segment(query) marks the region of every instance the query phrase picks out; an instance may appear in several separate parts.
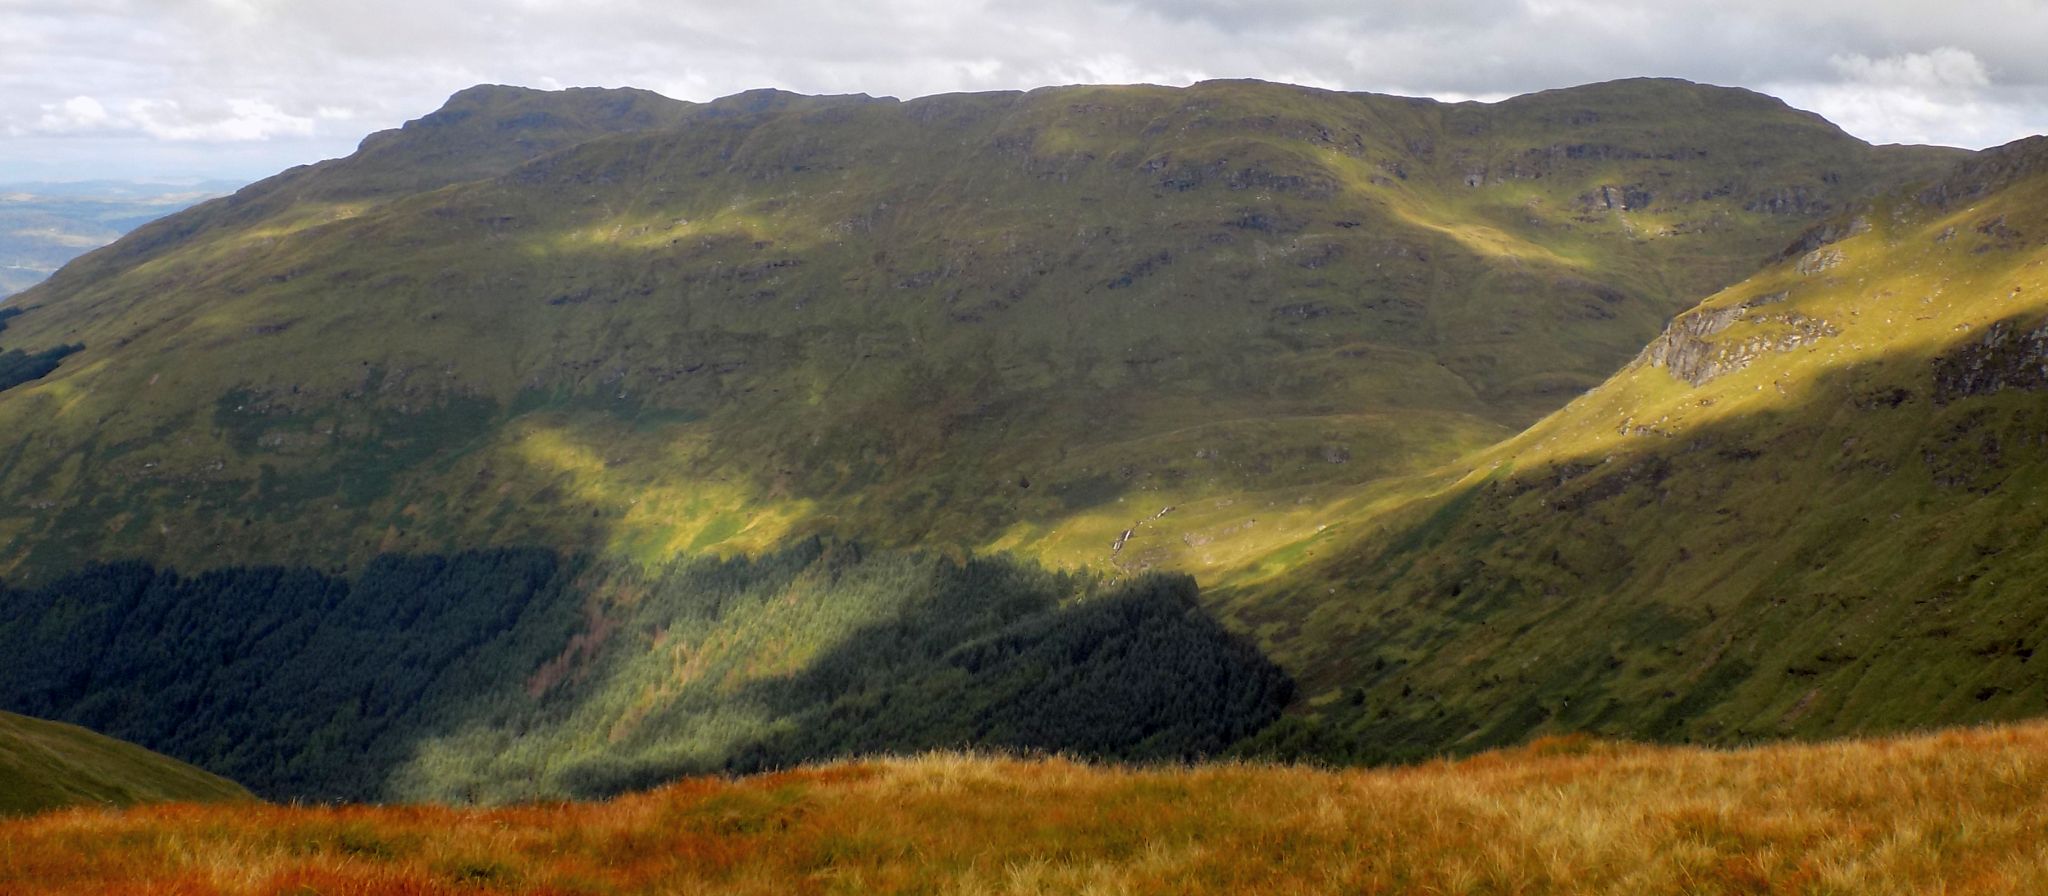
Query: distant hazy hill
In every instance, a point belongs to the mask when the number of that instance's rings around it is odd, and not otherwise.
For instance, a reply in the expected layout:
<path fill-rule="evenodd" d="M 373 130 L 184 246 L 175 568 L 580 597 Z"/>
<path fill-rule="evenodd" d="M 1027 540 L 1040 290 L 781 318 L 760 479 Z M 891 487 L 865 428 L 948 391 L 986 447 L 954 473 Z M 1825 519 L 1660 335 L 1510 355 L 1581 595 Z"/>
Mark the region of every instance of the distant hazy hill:
<path fill-rule="evenodd" d="M 253 801 L 253 797 L 238 785 L 162 755 L 71 725 L 0 712 L 0 815 L 22 814 L 75 805 L 127 805 L 144 802 L 224 802 Z"/>
<path fill-rule="evenodd" d="M 1243 82 L 940 96 L 907 102 L 757 92 L 694 105 L 639 91 L 474 88 L 344 159 L 296 169 L 139 229 L 21 296 L 0 342 L 26 372 L 0 394 L 0 646 L 17 648 L 0 699 L 203 760 L 266 793 L 500 798 L 607 792 L 687 770 L 761 767 L 844 752 L 990 743 L 1132 757 L 1209 755 L 1271 721 L 1300 681 L 1308 697 L 1264 744 L 1374 757 L 1452 748 L 1567 724 L 1703 732 L 1719 682 L 1672 663 L 1630 685 L 1678 695 L 1665 716 L 1578 717 L 1549 709 L 1553 676 L 1583 675 L 1470 601 L 1542 591 L 1563 548 L 1476 592 L 1375 559 L 1441 543 L 1433 522 L 1410 528 L 1485 451 L 1609 378 L 1684 310 L 1751 275 L 1869 199 L 1945 176 L 1968 152 L 1869 145 L 1767 96 L 1676 81 L 1640 79 L 1466 105 Z M 1570 645 L 1662 644 L 1694 629 L 1628 611 L 1554 616 L 1552 636 Z M 1452 566 L 1519 549 L 1479 531 L 1442 554 Z M 1493 703 L 1465 713 L 1424 666 Z M 1472 658 L 1465 627 L 1501 641 Z"/>
<path fill-rule="evenodd" d="M 82 182 L 0 184 L 0 298 L 37 284 L 66 262 L 90 250 L 106 244 L 138 226 L 208 198 L 223 195 L 239 187 L 239 183 L 216 181 L 184 183 L 161 183 L 126 181 L 92 181 Z"/>

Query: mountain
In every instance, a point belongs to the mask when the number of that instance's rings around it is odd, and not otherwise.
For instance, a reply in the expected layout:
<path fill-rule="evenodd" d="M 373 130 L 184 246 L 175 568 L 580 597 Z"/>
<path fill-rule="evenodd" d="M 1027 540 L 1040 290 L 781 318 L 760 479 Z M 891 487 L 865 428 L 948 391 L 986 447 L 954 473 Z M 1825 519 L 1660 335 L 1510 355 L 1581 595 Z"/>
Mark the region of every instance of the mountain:
<path fill-rule="evenodd" d="M 129 805 L 146 802 L 248 802 L 254 798 L 238 785 L 162 755 L 71 725 L 0 712 L 0 816 L 31 813 L 76 805 Z"/>
<path fill-rule="evenodd" d="M 38 283 L 65 263 L 91 249 L 105 245 L 138 226 L 206 199 L 228 194 L 241 184 L 219 181 L 164 183 L 132 181 L 90 181 L 82 182 L 0 184 L 0 299 Z"/>
<path fill-rule="evenodd" d="M 994 744 L 1132 758 L 1208 755 L 1268 724 L 1303 683 L 1291 736 L 1357 671 L 1348 658 L 1366 641 L 1326 546 L 1400 521 L 1464 463 L 1602 382 L 1684 309 L 1748 276 L 1836 215 L 1902 186 L 1936 181 L 1968 152 L 1866 145 L 1819 118 L 1754 92 L 1640 79 L 1461 105 L 1242 81 L 885 99 L 756 92 L 694 105 L 640 91 L 474 88 L 346 158 L 296 169 L 139 229 L 17 298 L 0 343 L 23 371 L 0 395 L 0 640 L 24 657 L 0 684 L 7 705 L 89 723 L 231 774 L 266 794 L 497 799 L 596 794 L 687 771 L 771 766 L 850 751 Z M 1418 730 L 1417 744 L 1464 743 L 1450 727 Z"/>
<path fill-rule="evenodd" d="M 2048 706 L 2048 670 L 2031 662 L 2048 631 L 2039 531 L 2048 455 L 2040 390 L 2048 385 L 2048 139 L 2033 138 L 1983 153 L 1940 180 L 1842 213 L 1795 240 L 1771 266 L 1683 314 L 1609 381 L 1460 470 L 1452 469 L 1369 532 L 1331 533 L 1292 580 L 1242 592 L 1248 618 L 1286 620 L 1293 633 L 1275 653 L 1300 677 L 1327 728 L 1287 731 L 1298 747 L 1390 759 L 1511 742 L 1544 730 L 1577 730 L 1729 743 L 2039 716 Z"/>
<path fill-rule="evenodd" d="M 346 159 L 296 170 L 141 230 L 22 297 L 5 348 L 85 345 L 52 379 L 0 397 L 3 431 L 22 433 L 0 482 L 22 498 L 0 520 L 0 572 L 33 581 L 86 559 L 136 556 L 188 566 L 234 562 L 357 563 L 381 551 L 538 542 L 655 559 L 714 547 L 759 550 L 819 529 L 895 544 L 997 545 L 1068 563 L 1104 564 L 1119 533 L 1170 504 L 1167 533 L 1241 523 L 1248 494 L 1281 505 L 1436 464 L 1506 436 L 1612 372 L 1678 311 L 1747 273 L 1825 213 L 1885 184 L 1935 171 L 1956 152 L 1866 146 L 1815 117 L 1748 92 L 1645 80 L 1555 92 L 1483 107 L 1232 82 L 1187 88 L 1070 88 L 894 101 L 753 94 L 695 107 L 641 92 L 474 89 Z M 1171 550 L 1138 564 L 1192 560 Z"/>

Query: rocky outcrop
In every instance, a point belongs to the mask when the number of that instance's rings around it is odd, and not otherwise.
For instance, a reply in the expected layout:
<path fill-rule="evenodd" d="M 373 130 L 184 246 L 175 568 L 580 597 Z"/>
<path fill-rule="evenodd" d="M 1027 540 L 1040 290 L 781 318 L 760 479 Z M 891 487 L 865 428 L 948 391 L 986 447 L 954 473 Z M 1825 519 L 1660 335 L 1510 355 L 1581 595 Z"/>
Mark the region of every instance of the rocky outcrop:
<path fill-rule="evenodd" d="M 1840 328 L 1824 320 L 1794 312 L 1754 313 L 1758 308 L 1784 301 L 1786 293 L 1775 293 L 1728 307 L 1696 310 L 1673 321 L 1638 357 L 1634 364 L 1666 368 L 1675 377 L 1695 386 L 1746 367 L 1764 354 L 1791 351 L 1840 334 Z M 1715 341 L 1716 337 L 1741 320 L 1776 326 L 1772 332 L 1761 332 L 1736 341 Z"/>
<path fill-rule="evenodd" d="M 2012 319 L 1992 324 L 1981 337 L 1933 360 L 1933 399 L 1938 404 L 1946 404 L 1965 397 L 1990 394 L 2008 389 L 2037 390 L 2048 389 L 2048 322 L 2026 326 Z"/>
<path fill-rule="evenodd" d="M 1292 170 L 1235 163 L 1225 157 L 1208 162 L 1177 161 L 1165 155 L 1145 162 L 1144 171 L 1155 173 L 1159 187 L 1180 193 L 1210 185 L 1220 185 L 1231 191 L 1263 191 L 1291 195 L 1310 200 L 1327 200 L 1341 192 L 1341 183 L 1332 172 L 1317 166 L 1300 166 Z"/>
<path fill-rule="evenodd" d="M 1944 209 L 1988 195 L 2005 186 L 2048 169 L 2048 136 L 2033 136 L 1988 150 L 1956 170 L 1944 180 L 1921 191 L 1917 198 L 1921 204 Z"/>
<path fill-rule="evenodd" d="M 1809 276 L 1829 270 L 1840 265 L 1845 259 L 1844 253 L 1839 249 L 1825 248 L 1811 251 L 1801 258 L 1795 267 L 1799 274 Z"/>
<path fill-rule="evenodd" d="M 1802 184 L 1765 190 L 1755 194 L 1743 205 L 1744 210 L 1748 212 L 1778 215 L 1814 215 L 1825 214 L 1833 209 L 1833 205 L 1820 193 Z"/>
<path fill-rule="evenodd" d="M 1781 253 L 1781 258 L 1790 259 L 1810 254 L 1839 241 L 1868 232 L 1871 226 L 1866 216 L 1858 215 L 1845 221 L 1835 220 L 1821 224 L 1807 230 Z"/>
<path fill-rule="evenodd" d="M 1709 340 L 1741 319 L 1746 306 L 1697 310 L 1673 320 L 1661 334 L 1646 347 L 1636 360 L 1636 364 L 1667 368 L 1676 377 L 1695 386 L 1701 385 L 1722 372 L 1716 358 L 1716 346 Z"/>
<path fill-rule="evenodd" d="M 1623 186 L 1602 185 L 1598 189 L 1579 197 L 1580 206 L 1589 210 L 1627 211 L 1647 208 L 1654 200 L 1654 195 L 1637 185 Z"/>

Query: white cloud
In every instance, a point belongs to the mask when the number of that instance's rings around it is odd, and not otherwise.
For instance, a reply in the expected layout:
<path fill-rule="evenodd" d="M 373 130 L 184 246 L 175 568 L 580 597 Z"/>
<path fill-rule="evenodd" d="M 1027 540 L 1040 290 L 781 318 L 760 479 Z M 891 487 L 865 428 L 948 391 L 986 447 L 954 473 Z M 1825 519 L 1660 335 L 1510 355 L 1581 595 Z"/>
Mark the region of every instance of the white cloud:
<path fill-rule="evenodd" d="M 231 99 L 217 106 L 190 108 L 178 100 L 150 99 L 133 101 L 127 106 L 128 116 L 134 127 L 153 138 L 172 141 L 214 141 L 229 142 L 263 140 L 275 137 L 310 136 L 314 129 L 314 118 L 287 114 L 264 99 Z"/>
<path fill-rule="evenodd" d="M 1954 47 L 1941 47 L 1925 53 L 1907 53 L 1878 58 L 1856 53 L 1835 54 L 1829 58 L 1830 64 L 1847 79 L 1858 84 L 1908 88 L 1916 91 L 1963 90 L 1988 86 L 1991 82 L 1985 67 L 1974 53 Z"/>
<path fill-rule="evenodd" d="M 1852 133 L 1874 142 L 1919 143 L 1946 143 L 1973 146 L 1995 145 L 2028 133 L 2032 129 L 2026 110 L 2006 106 L 1989 99 L 1970 97 L 1945 97 L 1930 91 L 1861 84 L 1789 85 L 1779 91 L 1791 103 L 1817 112 Z"/>
<path fill-rule="evenodd" d="M 75 96 L 60 103 L 43 105 L 41 115 L 29 130 L 53 133 L 64 133 L 93 130 L 105 127 L 113 118 L 99 101 L 89 96 Z"/>
<path fill-rule="evenodd" d="M 26 127 L 10 126 L 9 133 L 16 138 L 43 135 L 139 133 L 150 138 L 167 141 L 234 142 L 263 140 L 279 137 L 303 137 L 313 135 L 314 118 L 287 114 L 266 100 L 242 98 L 190 107 L 176 99 L 136 99 L 123 102 L 117 114 L 100 101 L 89 96 L 75 96 L 60 103 L 43 105 L 42 114 Z M 320 117 L 347 117 L 346 110 L 322 109 Z"/>
<path fill-rule="evenodd" d="M 1975 52 L 1960 48 L 1945 45 L 1927 51 L 1875 56 L 1858 53 L 1837 53 L 1828 58 L 1834 79 L 1777 85 L 1772 90 L 1793 103 L 1815 111 L 1851 132 L 1875 142 L 1942 143 L 1970 146 L 1994 145 L 2039 131 L 2048 121 L 2043 113 L 2042 88 L 2001 86 Z"/>
<path fill-rule="evenodd" d="M 1489 98 L 1618 77 L 1660 75 L 1757 88 L 1820 112 L 1867 140 L 1929 140 L 1981 147 L 2048 128 L 2048 57 L 2038 47 L 2048 28 L 2048 4 L 2030 0 L 1721 0 L 1711 5 L 1652 0 L 881 0 L 861 4 L 797 0 L 190 0 L 0 0 L 0 134 L 0 168 L 26 158 L 62 159 L 61 142 L 129 134 L 129 167 L 142 166 L 165 146 L 291 145 L 305 160 L 348 152 L 366 132 L 425 114 L 455 90 L 474 84 L 642 86 L 696 101 L 763 85 L 805 92 L 862 92 L 909 97 L 947 91 L 1024 88 L 1076 81 L 1182 83 L 1206 77 L 1259 77 L 1333 88 Z"/>

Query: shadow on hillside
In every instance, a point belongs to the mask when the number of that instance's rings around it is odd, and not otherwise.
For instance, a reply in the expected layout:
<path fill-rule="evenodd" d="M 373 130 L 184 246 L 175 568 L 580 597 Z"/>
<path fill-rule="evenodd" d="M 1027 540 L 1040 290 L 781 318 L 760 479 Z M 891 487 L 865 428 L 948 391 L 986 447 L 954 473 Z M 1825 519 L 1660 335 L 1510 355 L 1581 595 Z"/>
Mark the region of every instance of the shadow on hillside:
<path fill-rule="evenodd" d="M 1261 593 L 1230 595 L 1239 625 L 1280 632 L 1262 646 L 1288 659 L 1308 695 L 1333 698 L 1317 720 L 1291 719 L 1258 738 L 1258 752 L 1378 761 L 1467 753 L 1561 730 L 1678 742 L 1737 743 L 1761 737 L 1817 737 L 2026 717 L 2048 709 L 2048 668 L 2029 661 L 2048 636 L 2048 562 L 2035 537 L 2048 520 L 2037 499 L 2048 480 L 2048 409 L 2038 398 L 2039 377 L 2011 347 L 1985 349 L 1973 335 L 1935 362 L 1908 352 L 1828 371 L 1810 382 L 1780 382 L 1796 399 L 1779 409 L 1666 432 L 1642 426 L 1625 449 L 1507 472 L 1439 500 L 1434 513 L 1409 528 L 1359 540 Z"/>
<path fill-rule="evenodd" d="M 1292 682 L 1245 640 L 1227 632 L 1198 607 L 1192 580 L 1181 576 L 1145 576 L 1063 606 L 1036 598 L 1002 608 L 1004 591 L 957 587 L 967 578 L 1017 576 L 1011 564 L 977 560 L 958 570 L 941 570 L 941 584 L 907 612 L 868 623 L 789 674 L 757 678 L 731 695 L 735 703 L 760 707 L 769 723 L 712 763 L 665 764 L 653 750 L 637 758 L 627 749 L 571 770 L 563 778 L 569 792 L 589 796 L 640 788 L 684 772 L 751 772 L 846 756 L 973 748 L 1049 752 L 1130 760 L 1187 760 L 1216 755 L 1275 720 L 1292 695 Z M 690 712 L 681 701 L 647 721 L 648 730 L 685 728 Z M 636 742 L 651 745 L 662 739 L 640 735 Z"/>
<path fill-rule="evenodd" d="M 1297 571 L 1288 590 L 1245 601 L 1237 630 L 1262 630 L 1322 703 L 1320 727 L 1293 720 L 1267 729 L 1291 691 L 1283 674 L 1201 610 L 1184 578 L 1105 584 L 989 557 L 964 560 L 810 540 L 750 559 L 688 561 L 652 571 L 600 565 L 534 549 L 381 557 L 350 578 L 310 569 L 232 568 L 187 577 L 131 563 L 98 566 L 0 599 L 0 706 L 84 724 L 224 773 L 274 797 L 495 799 L 600 794 L 685 772 L 763 769 L 853 751 L 982 745 L 1146 758 L 1210 755 L 1253 731 L 1265 753 L 1384 761 L 1483 748 L 1554 729 L 1709 742 L 2014 717 L 2048 706 L 2048 669 L 2028 662 L 2048 633 L 2048 612 L 2032 599 L 2048 576 L 2029 539 L 2048 523 L 2030 497 L 2048 475 L 2041 460 L 2048 410 L 2024 390 L 1939 403 L 1927 361 L 1904 355 L 1830 373 L 1797 389 L 1792 407 L 1672 434 L 1641 433 L 1634 449 L 1501 476 L 1444 505 L 1432 520 Z"/>
<path fill-rule="evenodd" d="M 754 559 L 690 561 L 664 570 L 594 569 L 536 549 L 381 557 L 350 580 L 306 570 L 237 567 L 186 577 L 130 563 L 98 567 L 37 590 L 7 592 L 0 610 L 0 643 L 17 658 L 0 671 L 0 706 L 85 725 L 221 772 L 272 798 L 501 800 L 603 795 L 689 773 L 762 770 L 837 755 L 963 746 L 1060 750 L 1116 758 L 1187 758 L 1215 754 L 1276 718 L 1292 692 L 1287 676 L 1200 611 L 1190 579 L 1153 577 L 1112 586 L 997 559 L 950 560 L 925 554 L 864 554 L 854 546 L 811 541 Z"/>

